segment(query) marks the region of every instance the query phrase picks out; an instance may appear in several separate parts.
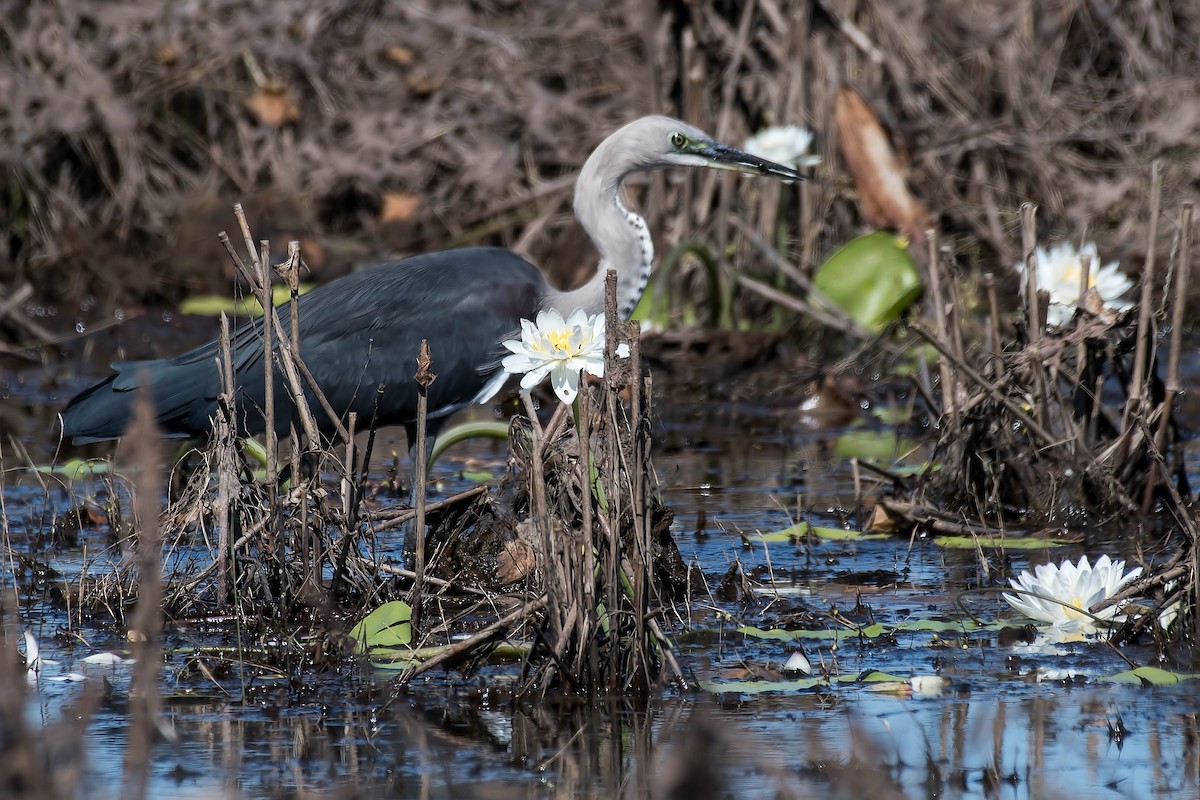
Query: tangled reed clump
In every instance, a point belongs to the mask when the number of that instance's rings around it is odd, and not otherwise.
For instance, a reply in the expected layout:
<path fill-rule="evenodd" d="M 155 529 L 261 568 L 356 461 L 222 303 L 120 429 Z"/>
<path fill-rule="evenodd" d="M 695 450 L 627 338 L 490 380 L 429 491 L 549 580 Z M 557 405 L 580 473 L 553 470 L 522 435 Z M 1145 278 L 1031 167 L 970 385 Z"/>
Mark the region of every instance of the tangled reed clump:
<path fill-rule="evenodd" d="M 353 413 L 335 441 L 322 441 L 296 376 L 307 374 L 297 342 L 288 347 L 280 319 L 289 307 L 270 308 L 262 345 L 282 366 L 297 406 L 287 484 L 277 482 L 272 393 L 266 394 L 266 471 L 259 479 L 236 438 L 228 324 L 220 337 L 223 390 L 213 434 L 169 508 L 159 516 L 155 487 L 136 487 L 133 526 L 140 541 L 162 528 L 162 580 L 146 583 L 147 562 L 105 560 L 98 569 L 85 570 L 73 590 L 76 607 L 103 608 L 121 620 L 132 606 L 160 608 L 158 594 L 147 597 L 147 587 L 161 588 L 161 606 L 167 617 L 217 624 L 234 620 L 240 630 L 325 650 L 329 642 L 343 641 L 352 621 L 389 600 L 407 599 L 417 648 L 404 681 L 451 660 L 485 659 L 499 637 L 528 641 L 524 692 L 623 693 L 644 695 L 667 680 L 684 680 L 657 619 L 666 600 L 683 589 L 688 574 L 670 533 L 671 513 L 654 499 L 650 444 L 650 378 L 642 375 L 636 322 L 627 329 L 616 314 L 615 273 L 609 272 L 604 384 L 582 387 L 575 426 L 566 405 L 544 427 L 527 396 L 527 415 L 511 422 L 510 473 L 496 493 L 485 485 L 433 504 L 425 501 L 424 469 L 417 469 L 414 509 L 381 511 L 364 502 L 374 431 L 360 447 Z M 222 234 L 236 268 L 261 297 L 266 291 L 267 241 L 245 261 Z M 379 537 L 410 524 L 412 570 L 380 558 Z M 138 452 L 151 448 L 157 434 L 142 424 L 125 436 Z M 291 259 L 279 268 L 294 282 L 300 252 L 293 245 Z M 433 366 L 426 351 L 416 368 L 418 384 Z M 240 208 L 236 210 L 249 249 L 254 240 Z M 629 359 L 617 358 L 618 340 L 629 342 Z M 448 634 L 475 631 L 464 641 L 444 641 Z M 511 609 L 486 623 L 496 609 Z M 419 405 L 418 428 L 425 422 Z"/>
<path fill-rule="evenodd" d="M 938 349 L 941 380 L 940 393 L 925 389 L 943 421 L 938 447 L 946 468 L 928 473 L 921 492 L 944 509 L 999 523 L 1052 526 L 1068 521 L 1180 508 L 1190 493 L 1183 460 L 1184 438 L 1172 413 L 1181 388 L 1182 331 L 1191 264 L 1192 205 L 1185 203 L 1179 214 L 1176 241 L 1162 281 L 1163 304 L 1153 304 L 1157 265 L 1152 250 L 1143 275 L 1141 301 L 1134 311 L 1119 313 L 1105 307 L 1094 287 L 1083 294 L 1076 317 L 1065 326 L 1045 326 L 1047 295 L 1029 284 L 1016 342 L 1003 339 L 994 287 L 989 291 L 991 316 L 985 344 L 978 353 L 964 343 L 961 315 L 948 316 L 939 294 L 946 280 L 933 277 L 936 332 L 918 326 L 915 331 Z M 1031 252 L 1034 244 L 1034 209 L 1027 205 L 1026 244 Z M 1084 257 L 1082 282 L 1098 268 Z M 1151 217 L 1159 216 L 1158 194 L 1150 200 Z M 933 271 L 944 269 L 935 257 Z"/>

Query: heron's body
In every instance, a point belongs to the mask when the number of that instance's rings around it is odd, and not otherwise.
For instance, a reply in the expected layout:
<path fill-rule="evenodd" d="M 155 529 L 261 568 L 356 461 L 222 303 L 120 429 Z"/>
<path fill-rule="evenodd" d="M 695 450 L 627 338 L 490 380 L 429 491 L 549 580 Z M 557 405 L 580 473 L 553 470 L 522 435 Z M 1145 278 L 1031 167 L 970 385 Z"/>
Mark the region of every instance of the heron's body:
<path fill-rule="evenodd" d="M 429 339 L 436 381 L 428 388 L 430 417 L 438 420 L 501 388 L 495 380 L 504 350 L 498 344 L 520 330 L 520 319 L 535 313 L 547 285 L 537 268 L 511 251 L 498 248 L 467 248 L 426 254 L 378 265 L 319 287 L 298 299 L 301 357 L 332 407 L 344 417 L 357 411 L 361 427 L 371 423 L 376 407 L 376 386 L 385 386 L 376 424 L 382 426 L 413 423 L 416 409 L 416 359 L 421 338 Z M 128 422 L 132 392 L 144 375 L 152 389 L 158 424 L 169 438 L 201 437 L 210 429 L 221 387 L 215 360 L 220 356 L 216 341 L 208 343 L 170 359 L 114 363 L 117 373 L 74 399 L 63 414 L 65 431 L 79 444 L 119 437 Z M 257 435 L 265 430 L 265 374 L 260 323 L 241 325 L 231 336 L 231 357 L 236 377 L 238 416 L 242 434 Z M 276 365 L 273 383 L 277 434 L 285 435 L 291 422 L 293 406 L 287 380 Z M 305 383 L 306 398 L 321 430 L 330 432 L 334 427 Z M 290 315 L 280 314 L 286 331 L 290 329 Z M 474 287 L 469 293 L 456 291 L 461 285 Z"/>
<path fill-rule="evenodd" d="M 620 205 L 619 183 L 629 172 L 671 166 L 717 166 L 799 180 L 796 170 L 759 159 L 712 141 L 700 130 L 666 117 L 647 117 L 627 125 L 603 141 L 583 167 L 576 187 L 575 212 L 600 253 L 600 270 L 583 286 L 568 292 L 551 288 L 534 265 L 509 250 L 482 247 L 437 252 L 386 263 L 333 281 L 298 299 L 301 357 L 335 412 L 343 418 L 356 411 L 361 425 L 407 425 L 411 442 L 417 395 L 414 379 L 419 342 L 428 339 L 437 380 L 429 387 L 430 432 L 435 435 L 445 417 L 462 407 L 491 398 L 503 384 L 501 341 L 519 335 L 521 319 L 533 319 L 540 309 L 555 308 L 566 316 L 577 307 L 592 315 L 603 311 L 604 275 L 610 266 L 618 273 L 618 302 L 623 317 L 630 315 L 651 276 L 653 249 L 645 220 Z M 120 437 L 129 423 L 133 391 L 144 381 L 151 389 L 158 423 L 168 437 L 204 437 L 210 431 L 220 389 L 216 341 L 169 359 L 114 364 L 117 373 L 73 399 L 62 413 L 63 432 L 78 444 Z M 243 434 L 264 432 L 265 380 L 260 325 L 254 322 L 241 326 L 231 337 L 238 423 Z M 287 432 L 293 407 L 287 382 L 276 366 L 273 389 L 277 433 Z M 323 433 L 336 429 L 310 394 L 308 400 Z M 377 386 L 386 387 L 377 406 Z"/>

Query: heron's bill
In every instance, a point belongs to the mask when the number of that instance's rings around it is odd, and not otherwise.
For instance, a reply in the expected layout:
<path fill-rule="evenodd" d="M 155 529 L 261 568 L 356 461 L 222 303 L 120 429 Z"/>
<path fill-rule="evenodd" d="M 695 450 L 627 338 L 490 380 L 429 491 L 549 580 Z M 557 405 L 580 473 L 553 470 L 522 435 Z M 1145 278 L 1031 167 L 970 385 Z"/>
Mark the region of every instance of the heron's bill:
<path fill-rule="evenodd" d="M 713 142 L 702 145 L 696 149 L 695 154 L 704 160 L 707 166 L 714 168 L 727 169 L 750 174 L 775 176 L 787 183 L 804 180 L 804 176 L 794 168 L 775 163 L 724 144 Z"/>

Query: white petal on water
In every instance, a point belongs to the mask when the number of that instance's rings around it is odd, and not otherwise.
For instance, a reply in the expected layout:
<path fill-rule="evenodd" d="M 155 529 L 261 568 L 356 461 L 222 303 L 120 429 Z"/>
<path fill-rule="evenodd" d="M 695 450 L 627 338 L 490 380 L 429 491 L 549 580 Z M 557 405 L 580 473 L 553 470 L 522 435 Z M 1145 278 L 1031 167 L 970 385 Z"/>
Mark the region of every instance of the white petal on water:
<path fill-rule="evenodd" d="M 787 672 L 799 672 L 808 675 L 812 675 L 812 669 L 810 661 L 802 651 L 795 651 L 783 666 L 783 670 Z"/>

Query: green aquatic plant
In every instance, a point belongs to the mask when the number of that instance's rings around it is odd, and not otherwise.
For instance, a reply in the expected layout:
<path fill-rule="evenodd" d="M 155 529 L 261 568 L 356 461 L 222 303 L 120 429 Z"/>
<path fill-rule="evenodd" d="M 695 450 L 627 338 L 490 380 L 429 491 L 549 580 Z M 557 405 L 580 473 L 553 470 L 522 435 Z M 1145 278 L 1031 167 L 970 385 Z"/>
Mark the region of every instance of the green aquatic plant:
<path fill-rule="evenodd" d="M 918 269 L 908 252 L 906 240 L 888 232 L 878 231 L 851 240 L 830 255 L 814 274 L 813 283 L 815 288 L 864 328 L 877 332 L 900 317 L 922 292 Z"/>
<path fill-rule="evenodd" d="M 238 298 L 234 298 L 222 295 L 201 295 L 187 298 L 181 304 L 179 310 L 181 314 L 205 316 L 218 316 L 223 313 L 231 317 L 262 316 L 262 307 L 257 298 L 253 296 Z M 272 286 L 272 304 L 277 306 L 291 299 L 290 288 L 284 285 Z M 314 288 L 315 284 L 299 284 L 298 294 L 303 294 Z"/>
<path fill-rule="evenodd" d="M 378 648 L 393 648 L 410 645 L 412 638 L 412 607 L 403 601 L 391 601 L 383 604 L 366 615 L 350 632 L 350 638 L 354 640 L 356 653 L 365 654 Z"/>

